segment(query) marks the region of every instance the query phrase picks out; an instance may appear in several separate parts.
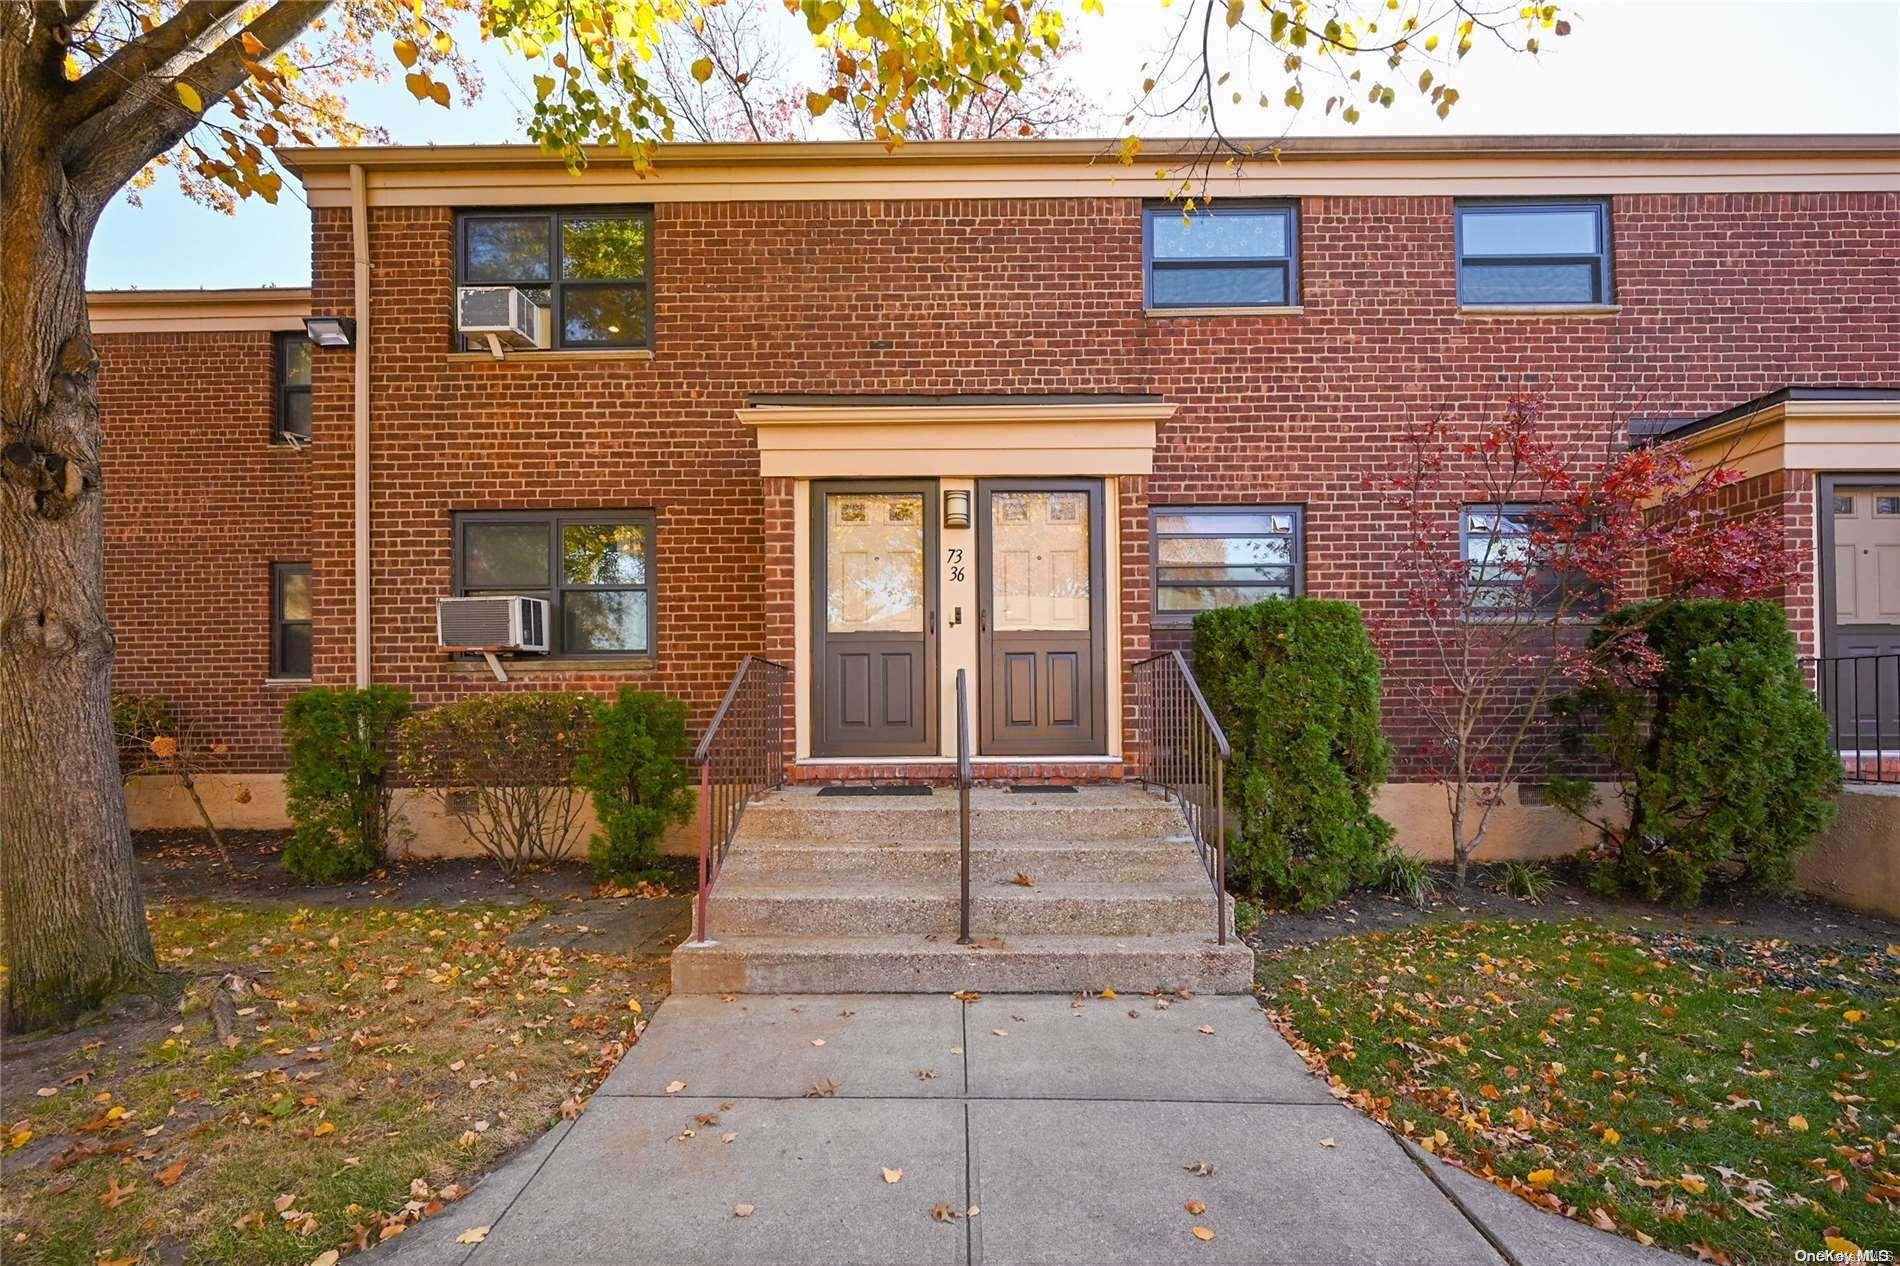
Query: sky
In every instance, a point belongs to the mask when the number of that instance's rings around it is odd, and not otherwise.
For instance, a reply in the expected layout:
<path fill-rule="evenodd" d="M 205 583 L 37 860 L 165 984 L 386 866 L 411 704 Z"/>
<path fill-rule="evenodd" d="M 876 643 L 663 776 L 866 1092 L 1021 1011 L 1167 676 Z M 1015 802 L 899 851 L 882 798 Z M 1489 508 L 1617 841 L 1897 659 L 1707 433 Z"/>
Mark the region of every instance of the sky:
<path fill-rule="evenodd" d="M 1369 110 L 1354 128 L 1306 111 L 1290 135 L 1900 132 L 1900 0 L 1570 0 L 1573 32 L 1532 58 L 1480 46 L 1452 78 L 1462 97 L 1448 121 L 1440 121 L 1423 102 L 1404 93 L 1391 111 Z M 93 242 L 88 280 L 93 289 L 308 285 L 308 216 L 293 180 L 275 208 L 251 198 L 232 217 L 194 205 L 163 174 L 135 208 L 122 195 L 106 212 Z M 498 50 L 483 48 L 477 57 L 487 87 L 479 100 L 446 109 L 416 102 L 399 84 L 364 84 L 350 95 L 355 117 L 385 126 L 397 144 L 521 142 L 528 71 Z M 1166 0 L 1105 0 L 1106 17 L 1072 16 L 1068 30 L 1078 49 L 1067 61 L 1077 87 L 1103 110 L 1095 135 L 1116 136 L 1133 90 L 1181 11 Z M 1243 112 L 1222 122 L 1228 135 L 1279 135 L 1289 124 L 1284 112 Z M 1251 82 L 1250 99 L 1264 86 L 1277 98 L 1283 85 L 1276 68 Z M 792 23 L 786 38 L 803 41 L 802 26 Z M 1149 134 L 1182 130 L 1177 126 L 1144 128 Z"/>

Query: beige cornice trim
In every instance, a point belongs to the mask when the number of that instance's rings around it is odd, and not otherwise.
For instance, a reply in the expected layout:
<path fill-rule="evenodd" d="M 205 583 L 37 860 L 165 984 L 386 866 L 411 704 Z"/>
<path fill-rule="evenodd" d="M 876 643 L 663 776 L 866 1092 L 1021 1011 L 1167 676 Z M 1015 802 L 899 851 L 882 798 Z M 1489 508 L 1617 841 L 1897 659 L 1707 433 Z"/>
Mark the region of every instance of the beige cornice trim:
<path fill-rule="evenodd" d="M 1155 141 L 1132 166 L 1118 162 L 1107 140 L 912 143 L 890 152 L 876 142 L 672 145 L 661 147 L 654 173 L 643 178 L 617 150 L 596 150 L 586 170 L 576 175 L 534 146 L 303 148 L 278 151 L 280 159 L 303 178 L 312 207 L 348 206 L 348 165 L 360 163 L 368 178 L 370 206 L 562 205 L 592 202 L 805 201 L 1106 196 L 1160 199 L 1177 186 L 1158 171 L 1199 154 L 1198 145 Z M 1234 164 L 1208 173 L 1208 192 L 1220 197 L 1337 195 L 1442 196 L 1747 192 L 1900 191 L 1900 135 L 1800 137 L 1529 137 L 1330 138 L 1283 142 L 1278 152 Z"/>
<path fill-rule="evenodd" d="M 311 291 L 307 288 L 245 288 L 204 290 L 127 290 L 87 292 L 90 321 L 93 334 L 247 331 L 259 333 L 302 330 L 304 317 L 311 314 Z"/>
<path fill-rule="evenodd" d="M 1752 476 L 1783 470 L 1839 471 L 1900 471 L 1900 401 L 1849 401 L 1793 400 L 1780 402 L 1684 439 L 1684 451 L 1697 469 L 1725 466 Z"/>
<path fill-rule="evenodd" d="M 762 476 L 791 478 L 959 476 L 963 477 L 1148 475 L 1152 470 L 1156 431 L 1179 407 L 1171 402 L 1024 404 L 901 406 L 855 405 L 753 406 L 737 409 L 738 420 L 756 433 Z"/>

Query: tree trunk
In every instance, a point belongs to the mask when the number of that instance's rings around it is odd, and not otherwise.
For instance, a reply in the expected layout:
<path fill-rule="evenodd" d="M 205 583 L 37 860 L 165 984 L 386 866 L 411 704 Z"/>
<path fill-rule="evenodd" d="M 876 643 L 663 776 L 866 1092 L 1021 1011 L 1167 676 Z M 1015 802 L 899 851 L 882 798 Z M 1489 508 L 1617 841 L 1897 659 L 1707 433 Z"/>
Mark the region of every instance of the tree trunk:
<path fill-rule="evenodd" d="M 45 118 L 31 72 L 0 75 L 0 318 L 0 912 L 4 912 L 6 965 L 0 1028 L 16 1033 L 68 1020 L 123 990 L 149 987 L 157 971 L 125 814 L 109 704 L 115 643 L 104 606 L 98 362 L 89 334 L 84 284 L 89 242 L 103 201 L 74 182 L 61 149 L 63 128 Z"/>

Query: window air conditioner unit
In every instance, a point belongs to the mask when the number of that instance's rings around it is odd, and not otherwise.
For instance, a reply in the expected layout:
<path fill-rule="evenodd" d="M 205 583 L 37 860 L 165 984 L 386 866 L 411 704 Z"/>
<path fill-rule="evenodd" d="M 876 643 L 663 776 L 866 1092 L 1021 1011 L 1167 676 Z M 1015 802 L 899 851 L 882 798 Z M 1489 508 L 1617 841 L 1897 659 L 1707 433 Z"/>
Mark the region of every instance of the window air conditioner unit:
<path fill-rule="evenodd" d="M 486 338 L 491 351 L 498 360 L 504 355 L 504 348 L 525 349 L 545 349 L 551 346 L 551 320 L 549 309 L 518 288 L 510 286 L 465 286 L 459 288 L 457 299 L 457 329 L 461 334 Z"/>
<path fill-rule="evenodd" d="M 440 650 L 456 652 L 548 654 L 548 601 L 541 599 L 517 596 L 438 598 L 438 637 Z"/>

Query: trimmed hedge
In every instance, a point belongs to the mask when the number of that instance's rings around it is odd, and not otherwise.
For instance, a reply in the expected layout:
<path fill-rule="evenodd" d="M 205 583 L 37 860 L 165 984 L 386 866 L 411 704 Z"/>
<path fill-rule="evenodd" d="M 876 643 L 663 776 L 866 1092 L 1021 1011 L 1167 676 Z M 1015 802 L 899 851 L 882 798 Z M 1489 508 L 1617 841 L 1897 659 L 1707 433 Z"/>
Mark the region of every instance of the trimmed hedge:
<path fill-rule="evenodd" d="M 287 810 L 294 829 L 281 860 L 286 870 L 309 883 L 332 883 L 358 878 L 384 863 L 390 827 L 392 745 L 396 729 L 413 709 L 409 692 L 384 685 L 363 689 L 316 688 L 299 693 L 286 706 L 283 723 L 289 759 L 285 780 Z"/>
<path fill-rule="evenodd" d="M 1738 884 L 1771 892 L 1789 887 L 1798 855 L 1833 817 L 1842 773 L 1827 719 L 1803 679 L 1784 612 L 1773 602 L 1697 599 L 1627 605 L 1604 617 L 1591 642 L 1608 657 L 1611 673 L 1560 701 L 1557 709 L 1613 769 L 1628 818 L 1597 821 L 1601 834 L 1593 878 L 1599 888 L 1683 904 L 1694 903 L 1718 869 Z M 1552 801 L 1594 822 L 1591 784 L 1564 778 L 1552 782 Z M 1645 641 L 1656 662 L 1646 674 L 1640 649 Z"/>
<path fill-rule="evenodd" d="M 688 763 L 687 705 L 663 694 L 622 685 L 612 702 L 595 705 L 593 731 L 575 766 L 575 782 L 591 794 L 599 829 L 589 841 L 588 856 L 599 880 L 630 884 L 651 876 L 667 826 L 689 819 L 697 802 Z"/>
<path fill-rule="evenodd" d="M 1233 748 L 1226 796 L 1236 818 L 1227 849 L 1229 883 L 1237 892 L 1308 910 L 1332 903 L 1350 888 L 1375 880 L 1394 830 L 1372 811 L 1373 795 L 1387 773 L 1391 751 L 1380 727 L 1381 665 L 1356 605 L 1301 597 L 1206 612 L 1195 617 L 1193 635 L 1194 671 Z"/>

